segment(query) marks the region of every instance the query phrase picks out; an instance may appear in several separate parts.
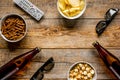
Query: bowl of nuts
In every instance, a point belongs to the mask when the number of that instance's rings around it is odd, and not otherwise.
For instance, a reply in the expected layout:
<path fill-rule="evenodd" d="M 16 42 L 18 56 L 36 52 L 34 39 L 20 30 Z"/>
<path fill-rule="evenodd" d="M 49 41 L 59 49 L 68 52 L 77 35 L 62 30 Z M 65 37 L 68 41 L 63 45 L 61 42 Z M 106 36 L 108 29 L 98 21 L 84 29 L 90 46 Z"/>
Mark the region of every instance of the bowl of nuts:
<path fill-rule="evenodd" d="M 74 19 L 78 18 L 85 12 L 86 8 L 86 0 L 58 0 L 57 3 L 57 8 L 60 14 L 65 18 L 70 19 Z"/>
<path fill-rule="evenodd" d="M 1 21 L 0 32 L 1 35 L 3 39 L 9 42 L 17 42 L 21 40 L 25 37 L 27 30 L 26 23 L 23 17 L 17 14 L 9 14 L 5 16 L 4 16 Z"/>
<path fill-rule="evenodd" d="M 81 61 L 79 62 L 78 62 L 72 65 L 69 70 L 67 75 L 67 79 L 70 80 L 96 80 L 97 78 L 97 74 L 95 69 L 90 63 L 82 61 Z"/>

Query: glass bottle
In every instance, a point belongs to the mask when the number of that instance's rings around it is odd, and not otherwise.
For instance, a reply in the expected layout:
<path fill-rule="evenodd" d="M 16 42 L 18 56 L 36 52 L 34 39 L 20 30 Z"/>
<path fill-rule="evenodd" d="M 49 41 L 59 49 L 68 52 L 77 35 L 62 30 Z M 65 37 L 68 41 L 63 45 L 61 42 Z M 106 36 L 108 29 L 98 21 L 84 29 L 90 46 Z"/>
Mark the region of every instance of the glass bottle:
<path fill-rule="evenodd" d="M 11 60 L 7 63 L 1 67 L 0 68 L 0 80 L 5 80 L 14 74 L 26 65 L 36 54 L 40 52 L 40 48 L 39 50 L 37 47 L 32 50 L 23 54 L 16 57 Z"/>
<path fill-rule="evenodd" d="M 97 50 L 100 56 L 108 68 L 113 72 L 116 77 L 120 80 L 120 60 L 111 53 L 108 51 L 97 42 L 96 42 L 94 43 L 93 44 L 93 45 Z"/>

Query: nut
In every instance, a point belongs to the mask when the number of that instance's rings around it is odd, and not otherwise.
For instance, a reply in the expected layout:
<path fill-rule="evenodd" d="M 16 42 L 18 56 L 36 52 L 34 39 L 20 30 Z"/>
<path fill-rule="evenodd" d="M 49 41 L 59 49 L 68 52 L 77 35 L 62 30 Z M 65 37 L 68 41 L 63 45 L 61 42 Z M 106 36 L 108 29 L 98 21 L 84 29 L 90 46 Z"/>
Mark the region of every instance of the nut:
<path fill-rule="evenodd" d="M 76 64 L 70 71 L 69 76 L 70 80 L 92 80 L 95 74 L 95 71 L 94 70 L 89 64 L 85 63 L 78 63 L 80 64 Z"/>

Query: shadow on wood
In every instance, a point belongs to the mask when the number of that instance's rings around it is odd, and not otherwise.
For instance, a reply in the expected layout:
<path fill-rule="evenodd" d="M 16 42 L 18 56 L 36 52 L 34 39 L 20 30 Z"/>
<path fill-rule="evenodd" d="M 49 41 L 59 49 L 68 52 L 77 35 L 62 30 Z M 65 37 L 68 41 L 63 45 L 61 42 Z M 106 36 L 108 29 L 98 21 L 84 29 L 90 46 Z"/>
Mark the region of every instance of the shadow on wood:
<path fill-rule="evenodd" d="M 11 52 L 12 51 L 13 51 L 19 47 L 20 43 L 21 42 L 12 43 L 8 42 L 7 46 Z"/>
<path fill-rule="evenodd" d="M 12 42 L 14 43 L 8 42 L 7 41 L 7 46 L 10 51 L 14 51 L 16 49 L 20 48 L 20 47 L 22 43 L 22 41 L 26 38 L 24 38 L 18 42 Z"/>
<path fill-rule="evenodd" d="M 73 26 L 77 23 L 77 19 L 72 19 L 74 20 L 64 19 L 66 18 L 63 19 L 64 27 L 71 29 L 75 27 Z"/>

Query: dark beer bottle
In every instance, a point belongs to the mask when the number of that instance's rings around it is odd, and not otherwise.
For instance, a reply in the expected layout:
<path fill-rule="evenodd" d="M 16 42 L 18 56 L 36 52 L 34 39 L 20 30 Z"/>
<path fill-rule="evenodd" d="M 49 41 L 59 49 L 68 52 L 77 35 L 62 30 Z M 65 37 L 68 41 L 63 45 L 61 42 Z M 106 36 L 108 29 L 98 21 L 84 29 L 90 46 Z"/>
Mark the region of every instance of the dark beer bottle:
<path fill-rule="evenodd" d="M 120 63 L 119 59 L 112 54 L 104 48 L 97 42 L 93 43 L 94 46 L 97 50 L 100 56 L 108 68 L 113 72 L 116 77 L 120 80 Z"/>
<path fill-rule="evenodd" d="M 14 74 L 26 65 L 38 52 L 39 52 L 41 51 L 37 48 L 34 48 L 34 49 L 30 51 L 18 56 L 14 58 L 10 61 L 4 65 L 0 68 L 0 80 L 5 80 Z"/>

